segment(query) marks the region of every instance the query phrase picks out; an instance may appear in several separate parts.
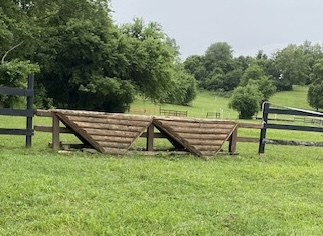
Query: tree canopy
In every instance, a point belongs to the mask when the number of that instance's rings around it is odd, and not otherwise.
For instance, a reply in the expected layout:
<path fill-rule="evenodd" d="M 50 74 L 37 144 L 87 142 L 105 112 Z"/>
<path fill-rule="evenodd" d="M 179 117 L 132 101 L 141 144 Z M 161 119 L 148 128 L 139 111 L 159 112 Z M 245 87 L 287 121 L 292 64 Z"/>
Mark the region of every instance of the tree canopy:
<path fill-rule="evenodd" d="M 0 49 L 6 59 L 14 63 L 16 59 L 23 60 L 28 60 L 39 65 L 40 71 L 36 77 L 37 105 L 46 107 L 53 106 L 63 108 L 104 110 L 105 111 L 122 112 L 126 110 L 134 99 L 136 94 L 140 94 L 145 97 L 157 102 L 172 101 L 176 103 L 187 104 L 195 97 L 195 83 L 192 82 L 188 73 L 182 69 L 178 71 L 178 47 L 174 39 L 172 39 L 165 33 L 160 25 L 154 22 L 146 24 L 143 19 L 137 18 L 131 23 L 119 26 L 114 23 L 110 14 L 111 10 L 108 1 L 98 0 L 93 1 L 85 0 L 54 0 L 49 2 L 44 0 L 22 1 L 3 0 L 0 4 Z M 9 55 L 8 50 L 19 44 L 25 45 L 19 50 L 13 50 Z M 176 83 L 177 92 L 170 92 Z"/>

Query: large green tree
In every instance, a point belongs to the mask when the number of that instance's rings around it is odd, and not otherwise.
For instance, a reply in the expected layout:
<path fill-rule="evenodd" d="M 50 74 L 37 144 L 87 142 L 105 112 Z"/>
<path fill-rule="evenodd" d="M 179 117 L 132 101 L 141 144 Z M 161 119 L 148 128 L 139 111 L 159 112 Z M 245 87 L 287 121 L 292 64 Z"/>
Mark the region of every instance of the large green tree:
<path fill-rule="evenodd" d="M 195 79 L 200 82 L 201 81 L 205 79 L 207 75 L 207 72 L 204 65 L 204 56 L 194 55 L 187 57 L 185 61 L 184 62 L 184 67 L 187 72 L 194 76 Z"/>
<path fill-rule="evenodd" d="M 233 52 L 232 48 L 228 43 L 224 42 L 218 42 L 210 45 L 206 51 L 203 59 L 205 75 L 203 80 L 201 80 L 200 85 L 203 89 L 218 91 L 225 91 L 225 92 L 233 90 L 239 84 L 243 69 L 243 62 L 233 58 Z"/>
<path fill-rule="evenodd" d="M 220 68 L 225 74 L 233 69 L 233 50 L 231 46 L 228 43 L 224 42 L 216 42 L 218 43 L 214 43 L 209 46 L 205 53 L 205 59 L 204 61 L 206 70 L 210 73 L 218 68 Z"/>
<path fill-rule="evenodd" d="M 250 85 L 254 85 L 259 91 L 262 95 L 262 102 L 268 100 L 270 96 L 272 96 L 276 91 L 276 87 L 274 84 L 273 80 L 268 76 L 266 74 L 262 66 L 261 67 L 262 63 L 259 63 L 259 58 L 255 60 L 254 61 L 244 72 L 241 79 L 240 84 L 242 86 Z"/>
<path fill-rule="evenodd" d="M 181 105 L 189 105 L 191 101 L 195 99 L 197 91 L 196 90 L 196 81 L 194 77 L 186 72 L 181 64 L 177 64 L 177 70 L 172 71 L 174 73 L 172 81 L 170 83 L 170 87 L 167 92 L 166 98 L 165 98 L 164 102 Z"/>
<path fill-rule="evenodd" d="M 276 71 L 275 76 L 275 82 L 278 90 L 292 90 L 292 85 L 302 84 L 306 84 L 310 77 L 311 72 L 311 68 L 310 64 L 311 60 L 310 56 L 304 52 L 304 51 L 300 46 L 294 45 L 290 45 L 285 48 L 275 53 L 274 58 L 274 66 Z"/>
<path fill-rule="evenodd" d="M 259 80 L 263 77 L 265 76 L 265 72 L 264 72 L 263 68 L 256 63 L 253 63 L 245 70 L 241 78 L 240 85 L 244 86 L 248 84 L 249 80 Z"/>
<path fill-rule="evenodd" d="M 0 1 L 0 85 L 12 87 L 27 87 L 27 74 L 39 72 L 39 68 L 37 64 L 31 63 L 28 59 L 27 55 L 33 51 L 32 42 L 33 38 L 33 29 L 34 31 L 33 23 L 28 21 L 28 17 L 24 8 L 23 4 L 17 1 L 7 0 Z M 23 104 L 25 99 L 21 97 L 6 95 L 0 95 L 0 107 L 8 107 L 19 106 Z"/>
<path fill-rule="evenodd" d="M 40 62 L 41 70 L 40 78 L 38 86 L 44 86 L 46 93 L 42 96 L 52 98 L 54 106 L 65 108 L 76 108 L 115 111 L 124 111 L 132 101 L 134 97 L 133 91 L 133 87 L 129 81 L 122 81 L 116 72 L 116 65 L 125 61 L 120 58 L 116 49 L 118 46 L 118 29 L 114 26 L 108 9 L 98 1 L 92 2 L 83 0 L 71 1 L 53 1 L 45 10 L 45 17 L 38 14 L 39 5 L 35 6 L 35 16 L 41 29 L 39 37 L 39 47 L 33 59 Z"/>
<path fill-rule="evenodd" d="M 176 50 L 168 43 L 167 38 L 160 25 L 156 23 L 150 23 L 146 25 L 142 19 L 136 18 L 133 23 L 123 25 L 122 30 L 124 41 L 124 45 L 122 50 L 125 50 L 126 59 L 127 65 L 124 69 L 124 73 L 121 77 L 128 80 L 132 80 L 138 87 L 141 93 L 153 101 L 163 101 L 167 96 L 167 92 L 171 87 L 172 74 L 175 68 L 174 63 L 176 60 Z"/>
<path fill-rule="evenodd" d="M 39 0 L 28 1 L 20 0 L 3 0 L 0 4 L 0 40 L 0 49 L 8 60 L 15 58 L 26 59 L 39 63 L 40 73 L 36 78 L 37 101 L 46 106 L 54 106 L 64 108 L 90 109 L 121 112 L 126 110 L 137 92 L 154 101 L 166 101 L 171 94 L 189 94 L 184 98 L 180 95 L 186 104 L 194 97 L 195 85 L 183 70 L 177 70 L 176 65 L 179 61 L 178 48 L 175 41 L 166 35 L 159 24 L 155 23 L 145 24 L 143 20 L 136 18 L 133 22 L 120 27 L 114 24 L 110 12 L 109 1 L 103 0 L 55 0 L 51 1 Z M 175 83 L 181 91 L 175 93 L 170 92 Z M 10 50 L 22 44 L 21 50 Z"/>

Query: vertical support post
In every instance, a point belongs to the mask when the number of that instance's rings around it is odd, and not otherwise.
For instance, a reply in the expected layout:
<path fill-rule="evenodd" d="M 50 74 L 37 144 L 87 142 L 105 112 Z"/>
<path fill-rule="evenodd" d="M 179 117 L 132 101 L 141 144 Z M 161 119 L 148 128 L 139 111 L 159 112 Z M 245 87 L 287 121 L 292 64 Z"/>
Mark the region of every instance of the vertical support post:
<path fill-rule="evenodd" d="M 265 150 L 265 141 L 267 129 L 268 119 L 269 106 L 270 106 L 268 102 L 264 102 L 262 106 L 263 109 L 262 114 L 262 118 L 263 128 L 261 129 L 259 143 L 259 149 L 258 153 L 260 154 L 264 154 Z"/>
<path fill-rule="evenodd" d="M 27 133 L 26 138 L 26 142 L 25 146 L 28 148 L 31 147 L 32 143 L 32 138 L 33 132 L 32 121 L 34 113 L 33 110 L 33 102 L 34 90 L 33 92 L 34 86 L 34 76 L 33 74 L 29 74 L 28 77 L 28 82 L 27 89 L 29 90 L 33 90 L 32 95 L 27 96 L 27 108 L 26 108 L 29 114 L 27 115 L 26 120 L 26 127 Z"/>
<path fill-rule="evenodd" d="M 60 132 L 59 119 L 56 114 L 53 113 L 52 120 L 52 147 L 54 150 L 58 150 L 60 147 Z"/>
<path fill-rule="evenodd" d="M 237 126 L 231 135 L 229 141 L 229 149 L 228 147 L 229 151 L 228 149 L 230 155 L 233 155 L 236 151 L 237 142 L 238 126 Z"/>
<path fill-rule="evenodd" d="M 147 129 L 147 138 L 146 147 L 146 151 L 153 151 L 154 147 L 154 124 L 152 123 Z"/>

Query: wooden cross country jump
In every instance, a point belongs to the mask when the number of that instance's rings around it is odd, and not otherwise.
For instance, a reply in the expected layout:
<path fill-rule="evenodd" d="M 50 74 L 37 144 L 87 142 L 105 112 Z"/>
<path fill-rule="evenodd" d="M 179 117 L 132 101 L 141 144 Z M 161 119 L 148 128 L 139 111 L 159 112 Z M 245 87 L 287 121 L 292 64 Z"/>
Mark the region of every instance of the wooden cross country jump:
<path fill-rule="evenodd" d="M 237 129 L 239 124 L 234 121 L 214 119 L 203 119 L 180 117 L 169 117 L 137 115 L 85 111 L 65 110 L 52 110 L 50 111 L 37 111 L 36 114 L 42 116 L 48 116 L 53 117 L 53 127 L 47 131 L 45 127 L 35 127 L 35 130 L 48 132 L 52 130 L 53 136 L 53 147 L 58 146 L 59 138 L 55 137 L 61 132 L 67 130 L 77 136 L 83 143 L 92 147 L 101 153 L 122 155 L 127 153 L 137 138 L 142 137 L 147 137 L 147 151 L 153 151 L 153 139 L 162 137 L 166 138 L 172 143 L 176 150 L 185 150 L 197 156 L 206 158 L 213 157 L 221 150 L 226 141 L 230 141 L 229 146 L 229 153 L 235 152 L 235 147 L 237 140 Z M 59 122 L 62 122 L 67 128 L 59 127 Z M 155 128 L 161 133 L 154 133 Z"/>
<path fill-rule="evenodd" d="M 154 117 L 153 123 L 157 129 L 166 134 L 168 139 L 173 143 L 174 141 L 184 147 L 192 153 L 198 156 L 203 157 L 215 156 L 221 149 L 223 145 L 229 138 L 236 129 L 238 124 L 234 121 L 214 120 L 203 119 L 177 118 L 174 117 L 170 118 L 162 118 Z"/>
<path fill-rule="evenodd" d="M 79 137 L 84 140 L 99 152 L 110 154 L 125 154 L 137 138 L 141 136 L 144 131 L 146 130 L 153 120 L 153 116 L 142 116 L 134 115 L 118 114 L 95 112 L 81 111 L 57 110 L 54 113 L 66 127 L 70 128 Z"/>

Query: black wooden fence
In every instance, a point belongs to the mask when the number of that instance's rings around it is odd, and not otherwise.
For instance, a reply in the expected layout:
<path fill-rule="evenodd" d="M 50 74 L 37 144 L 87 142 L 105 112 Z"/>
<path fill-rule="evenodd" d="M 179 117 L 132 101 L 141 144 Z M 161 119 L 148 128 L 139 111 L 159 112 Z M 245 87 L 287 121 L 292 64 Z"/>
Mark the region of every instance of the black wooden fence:
<path fill-rule="evenodd" d="M 291 130 L 295 130 L 311 132 L 323 132 L 323 128 L 319 127 L 303 126 L 299 125 L 279 124 L 270 124 L 269 122 L 268 115 L 271 114 L 283 114 L 288 115 L 301 116 L 321 118 L 323 117 L 323 113 L 308 111 L 300 109 L 292 109 L 284 108 L 280 109 L 276 108 L 270 108 L 270 103 L 266 102 L 263 105 L 263 113 L 262 115 L 263 127 L 261 130 L 259 144 L 259 152 L 260 154 L 265 152 L 265 144 L 268 143 L 273 143 L 275 142 L 269 142 L 274 140 L 271 140 L 266 140 L 266 135 L 267 129 L 272 129 Z M 311 143 L 306 146 L 322 146 L 320 145 L 315 145 L 315 143 Z M 286 145 L 291 145 L 291 143 L 296 141 L 290 141 L 290 143 L 286 143 Z M 306 142 L 302 142 L 303 146 Z M 275 140 L 276 141 L 281 141 L 279 140 Z M 279 143 L 282 144 L 284 143 Z"/>
<path fill-rule="evenodd" d="M 0 89 L 0 95 L 4 95 L 23 96 L 27 98 L 27 102 L 26 109 L 1 108 L 0 109 L 0 115 L 13 116 L 22 116 L 26 117 L 26 129 L 3 128 L 0 128 L 0 134 L 9 135 L 26 135 L 26 147 L 31 147 L 33 131 L 32 124 L 32 119 L 34 115 L 33 104 L 34 88 L 34 75 L 28 75 L 28 84 L 26 89 L 17 88 L 1 86 Z"/>

